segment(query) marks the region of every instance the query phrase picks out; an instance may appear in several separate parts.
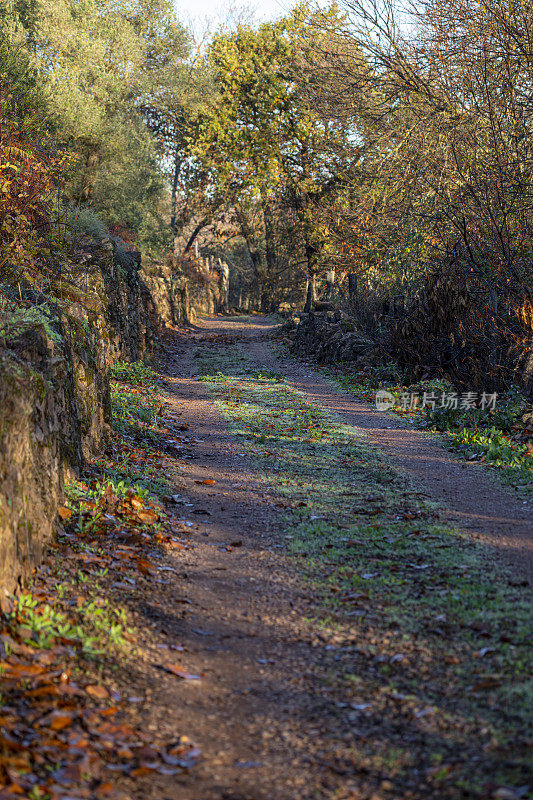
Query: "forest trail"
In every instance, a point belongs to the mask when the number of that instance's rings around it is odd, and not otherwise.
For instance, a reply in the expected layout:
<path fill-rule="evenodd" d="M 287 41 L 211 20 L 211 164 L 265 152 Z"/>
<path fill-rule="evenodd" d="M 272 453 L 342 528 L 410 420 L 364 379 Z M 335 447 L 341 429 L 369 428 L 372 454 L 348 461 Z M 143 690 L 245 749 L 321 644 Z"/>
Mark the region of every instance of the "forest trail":
<path fill-rule="evenodd" d="M 145 725 L 168 739 L 184 733 L 203 751 L 199 763 L 185 775 L 127 779 L 126 796 L 146 800 L 293 800 L 319 798 L 334 800 L 385 800 L 475 797 L 504 797 L 500 789 L 522 792 L 524 781 L 522 726 L 515 708 L 497 716 L 504 732 L 499 739 L 492 725 L 500 687 L 512 684 L 519 696 L 523 678 L 515 669 L 514 655 L 522 645 L 522 628 L 532 562 L 532 513 L 486 473 L 462 463 L 406 426 L 335 390 L 309 367 L 275 355 L 271 319 L 208 317 L 193 331 L 175 333 L 157 367 L 168 388 L 166 413 L 189 426 L 192 452 L 185 469 L 176 462 L 174 515 L 191 518 L 194 548 L 169 558 L 167 575 L 175 575 L 141 610 L 147 637 L 154 636 L 197 680 L 179 680 L 146 664 L 143 679 L 150 686 Z M 495 589 L 491 569 L 501 575 L 501 610 L 485 626 L 478 615 Z M 460 520 L 469 534 L 457 541 L 436 526 Z M 318 407 L 339 415 L 361 430 L 348 434 L 337 417 L 325 417 Z M 468 592 L 448 613 L 450 592 L 461 594 L 463 580 Z M 287 397 L 295 403 L 295 423 L 285 421 Z M 289 430 L 303 449 L 291 451 Z M 375 545 L 372 535 L 390 525 Z M 417 485 L 401 483 L 408 472 Z M 427 498 L 447 506 L 436 511 Z M 505 768 L 512 747 L 513 770 Z M 322 495 L 331 484 L 331 499 Z"/>

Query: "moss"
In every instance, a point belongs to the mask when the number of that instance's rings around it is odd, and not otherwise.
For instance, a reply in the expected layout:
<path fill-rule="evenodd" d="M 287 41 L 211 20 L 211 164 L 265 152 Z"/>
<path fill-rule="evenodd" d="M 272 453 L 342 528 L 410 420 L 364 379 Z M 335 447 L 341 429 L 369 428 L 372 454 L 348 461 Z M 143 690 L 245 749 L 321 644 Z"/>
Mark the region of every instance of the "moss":
<path fill-rule="evenodd" d="M 19 306 L 7 300 L 2 300 L 0 295 L 0 309 L 2 316 L 0 324 L 0 341 L 9 342 L 19 337 L 28 331 L 42 326 L 47 337 L 59 347 L 62 343 L 62 338 L 54 325 L 54 315 L 49 305 L 45 303 L 27 308 Z"/>

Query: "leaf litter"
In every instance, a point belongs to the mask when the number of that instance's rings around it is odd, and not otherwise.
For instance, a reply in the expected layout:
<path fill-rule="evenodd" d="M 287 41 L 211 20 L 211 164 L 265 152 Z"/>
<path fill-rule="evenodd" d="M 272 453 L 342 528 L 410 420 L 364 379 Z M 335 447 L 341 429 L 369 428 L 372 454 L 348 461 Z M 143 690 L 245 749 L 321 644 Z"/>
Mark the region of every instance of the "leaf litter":
<path fill-rule="evenodd" d="M 92 477 L 70 484 L 66 502 L 57 509 L 61 527 L 44 561 L 27 588 L 16 597 L 3 598 L 0 614 L 0 800 L 21 796 L 39 800 L 66 800 L 70 798 L 105 798 L 126 800 L 115 775 L 137 779 L 149 774 L 175 775 L 193 768 L 201 754 L 185 735 L 173 741 L 164 741 L 144 729 L 138 710 L 143 698 L 132 695 L 130 686 L 120 686 L 120 676 L 136 653 L 138 634 L 130 625 L 125 601 L 136 605 L 140 594 L 159 573 L 159 563 L 167 551 L 192 548 L 191 529 L 167 514 L 154 495 L 133 481 L 106 477 L 127 466 L 132 475 L 138 475 L 137 465 L 150 457 L 153 441 L 144 447 L 133 447 L 115 432 L 106 456 L 93 466 Z M 200 680 L 182 665 L 162 662 L 158 667 L 186 681 Z"/>

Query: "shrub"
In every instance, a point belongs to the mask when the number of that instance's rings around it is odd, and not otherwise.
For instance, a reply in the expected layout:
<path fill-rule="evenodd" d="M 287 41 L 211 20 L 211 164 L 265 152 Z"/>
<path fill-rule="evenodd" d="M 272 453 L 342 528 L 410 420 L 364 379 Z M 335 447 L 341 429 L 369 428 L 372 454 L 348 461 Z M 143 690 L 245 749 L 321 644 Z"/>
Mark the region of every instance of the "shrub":
<path fill-rule="evenodd" d="M 74 234 L 90 236 L 98 242 L 111 238 L 110 230 L 95 211 L 88 207 L 78 206 L 71 206 L 68 211 L 68 225 L 70 229 Z"/>

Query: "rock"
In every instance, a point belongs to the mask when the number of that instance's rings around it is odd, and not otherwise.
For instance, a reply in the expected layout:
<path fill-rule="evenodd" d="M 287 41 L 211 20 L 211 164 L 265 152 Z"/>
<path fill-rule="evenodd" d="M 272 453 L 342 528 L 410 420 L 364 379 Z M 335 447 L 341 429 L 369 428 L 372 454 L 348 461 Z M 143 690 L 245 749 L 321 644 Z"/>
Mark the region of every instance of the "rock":
<path fill-rule="evenodd" d="M 525 427 L 530 430 L 533 430 L 533 408 L 529 409 L 522 415 L 521 420 Z"/>
<path fill-rule="evenodd" d="M 322 313 L 315 311 L 301 317 L 293 335 L 292 351 L 297 354 L 304 355 L 311 355 L 321 362 L 358 361 L 362 358 L 365 359 L 376 352 L 375 344 L 368 337 L 357 331 L 355 320 L 349 318 L 342 312 L 328 309 Z"/>

